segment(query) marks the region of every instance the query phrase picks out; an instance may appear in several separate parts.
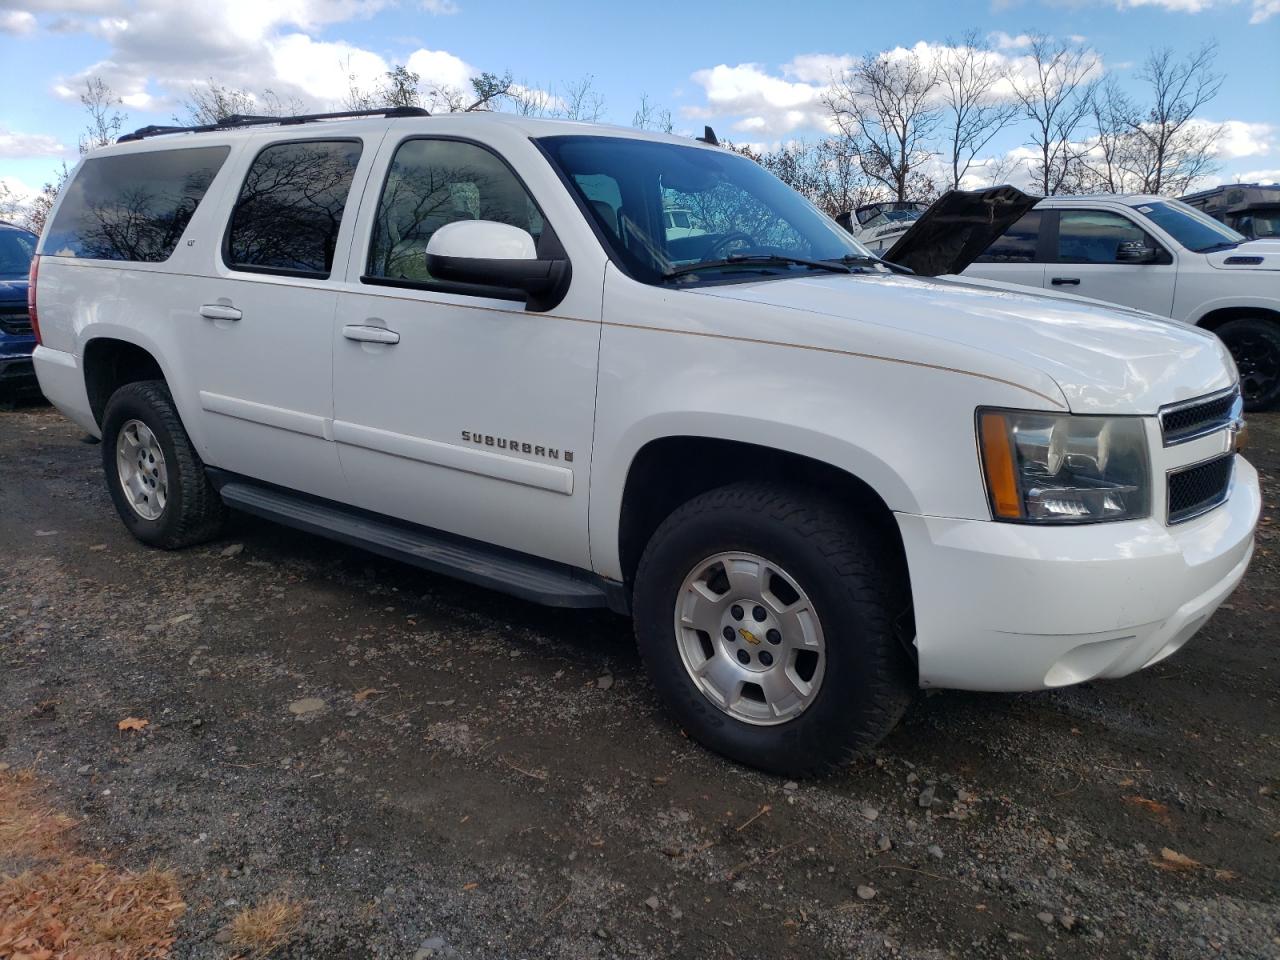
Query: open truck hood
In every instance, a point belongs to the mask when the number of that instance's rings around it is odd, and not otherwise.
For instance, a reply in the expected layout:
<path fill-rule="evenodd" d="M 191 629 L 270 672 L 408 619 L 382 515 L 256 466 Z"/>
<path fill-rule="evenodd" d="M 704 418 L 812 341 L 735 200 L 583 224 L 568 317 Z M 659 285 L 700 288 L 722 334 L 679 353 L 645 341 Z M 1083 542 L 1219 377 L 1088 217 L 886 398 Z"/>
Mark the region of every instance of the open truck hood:
<path fill-rule="evenodd" d="M 921 276 L 936 276 L 960 273 L 998 237 L 1035 206 L 1041 198 L 1029 196 L 1011 185 L 972 191 L 951 190 L 942 196 L 882 255 L 882 259 L 908 268 Z"/>

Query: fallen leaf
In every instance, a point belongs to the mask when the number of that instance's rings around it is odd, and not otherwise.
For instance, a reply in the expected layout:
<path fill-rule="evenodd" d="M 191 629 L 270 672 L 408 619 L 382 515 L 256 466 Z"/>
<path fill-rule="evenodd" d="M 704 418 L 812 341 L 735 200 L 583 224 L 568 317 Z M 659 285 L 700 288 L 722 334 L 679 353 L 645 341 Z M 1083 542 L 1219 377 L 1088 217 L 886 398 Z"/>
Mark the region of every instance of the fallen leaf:
<path fill-rule="evenodd" d="M 1161 849 L 1161 860 L 1154 863 L 1163 869 L 1177 871 L 1188 871 L 1200 868 L 1202 864 L 1195 860 L 1166 847 Z"/>
<path fill-rule="evenodd" d="M 353 699 L 357 702 L 363 702 L 367 700 L 373 695 L 382 693 L 385 691 L 375 688 L 365 688 L 358 691 L 353 695 Z"/>
<path fill-rule="evenodd" d="M 117 726 L 119 731 L 140 731 L 149 725 L 149 720 L 140 718 L 128 717 L 118 722 Z"/>
<path fill-rule="evenodd" d="M 1166 805 L 1154 800 L 1135 795 L 1130 795 L 1122 798 L 1125 803 L 1146 811 L 1165 825 L 1170 825 L 1172 821 L 1169 814 L 1169 809 Z"/>
<path fill-rule="evenodd" d="M 462 886 L 463 891 L 470 891 L 475 889 L 479 886 L 478 882 L 468 882 Z"/>

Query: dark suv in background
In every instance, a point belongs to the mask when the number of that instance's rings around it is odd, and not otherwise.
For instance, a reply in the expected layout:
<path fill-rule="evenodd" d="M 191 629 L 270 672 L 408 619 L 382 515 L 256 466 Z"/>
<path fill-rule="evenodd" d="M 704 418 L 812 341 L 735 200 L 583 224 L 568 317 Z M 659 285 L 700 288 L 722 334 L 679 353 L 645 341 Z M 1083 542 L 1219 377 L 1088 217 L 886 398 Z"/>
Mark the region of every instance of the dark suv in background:
<path fill-rule="evenodd" d="M 28 311 L 28 275 L 38 239 L 32 232 L 0 220 L 0 400 L 39 395 L 40 391 L 34 372 L 31 358 L 36 343 Z"/>

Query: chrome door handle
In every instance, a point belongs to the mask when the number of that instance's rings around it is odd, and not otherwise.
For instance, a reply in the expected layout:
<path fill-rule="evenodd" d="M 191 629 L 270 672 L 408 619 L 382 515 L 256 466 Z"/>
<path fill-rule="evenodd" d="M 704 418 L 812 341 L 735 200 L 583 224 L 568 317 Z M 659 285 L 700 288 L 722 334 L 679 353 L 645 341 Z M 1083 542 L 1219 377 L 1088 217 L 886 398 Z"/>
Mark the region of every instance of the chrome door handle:
<path fill-rule="evenodd" d="M 242 311 L 227 304 L 205 304 L 200 307 L 199 312 L 203 318 L 213 320 L 239 321 L 242 317 Z"/>
<path fill-rule="evenodd" d="M 1051 281 L 1051 285 L 1074 285 L 1078 286 L 1080 283 L 1080 279 L 1072 277 L 1054 277 Z"/>
<path fill-rule="evenodd" d="M 348 324 L 343 327 L 342 332 L 344 337 L 352 341 L 393 345 L 399 343 L 400 337 L 398 333 L 384 327 L 358 324 Z"/>

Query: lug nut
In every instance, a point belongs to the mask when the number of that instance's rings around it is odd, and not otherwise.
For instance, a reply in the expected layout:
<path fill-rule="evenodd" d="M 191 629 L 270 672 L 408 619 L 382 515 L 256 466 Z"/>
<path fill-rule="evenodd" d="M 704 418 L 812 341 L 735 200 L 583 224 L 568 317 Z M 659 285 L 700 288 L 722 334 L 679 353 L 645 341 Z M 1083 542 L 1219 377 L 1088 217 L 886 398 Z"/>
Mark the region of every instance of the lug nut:
<path fill-rule="evenodd" d="M 745 614 L 743 609 L 740 605 L 734 604 L 731 608 L 730 612 L 732 617 L 736 620 L 742 620 Z"/>
<path fill-rule="evenodd" d="M 766 634 L 766 638 L 770 644 L 777 645 L 781 644 L 782 638 L 780 632 L 776 629 L 769 629 Z"/>
<path fill-rule="evenodd" d="M 755 621 L 762 622 L 767 618 L 767 612 L 763 606 L 758 605 L 753 608 L 752 614 Z"/>
<path fill-rule="evenodd" d="M 758 654 L 760 662 L 766 667 L 772 665 L 773 661 L 773 655 L 766 650 Z"/>
<path fill-rule="evenodd" d="M 736 634 L 732 627 L 726 625 L 723 629 L 722 634 L 725 640 L 731 642 L 735 640 Z"/>
<path fill-rule="evenodd" d="M 750 663 L 751 658 L 749 653 L 744 649 L 739 649 L 737 652 L 737 658 L 739 662 L 745 665 Z"/>

